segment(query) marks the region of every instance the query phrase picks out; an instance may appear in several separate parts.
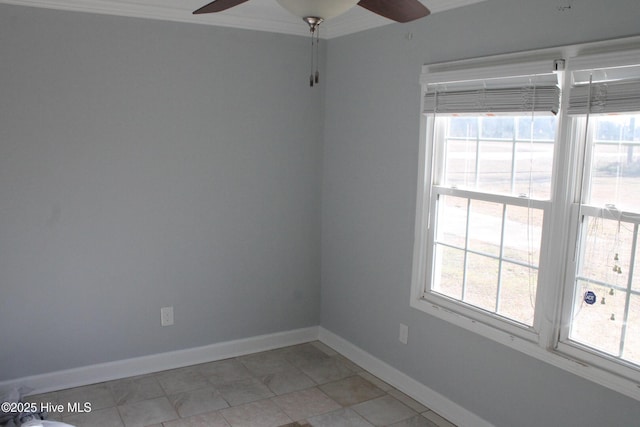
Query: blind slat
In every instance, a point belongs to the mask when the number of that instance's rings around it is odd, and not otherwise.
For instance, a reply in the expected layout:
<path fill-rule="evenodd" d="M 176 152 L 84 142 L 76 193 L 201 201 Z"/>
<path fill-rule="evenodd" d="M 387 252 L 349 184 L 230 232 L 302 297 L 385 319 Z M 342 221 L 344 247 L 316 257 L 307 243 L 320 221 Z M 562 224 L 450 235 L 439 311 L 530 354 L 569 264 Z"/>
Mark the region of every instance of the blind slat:
<path fill-rule="evenodd" d="M 541 112 L 550 112 L 554 114 L 558 112 L 560 100 L 560 90 L 558 85 L 547 85 L 541 86 L 532 86 L 463 90 L 440 90 L 426 91 L 424 99 L 424 113 L 456 114 L 473 113 L 500 113 Z"/>
<path fill-rule="evenodd" d="M 569 99 L 568 114 L 575 115 L 588 114 L 586 113 L 599 114 L 620 113 L 640 111 L 640 80 L 622 80 L 624 81 L 602 82 L 590 84 L 572 86 Z"/>

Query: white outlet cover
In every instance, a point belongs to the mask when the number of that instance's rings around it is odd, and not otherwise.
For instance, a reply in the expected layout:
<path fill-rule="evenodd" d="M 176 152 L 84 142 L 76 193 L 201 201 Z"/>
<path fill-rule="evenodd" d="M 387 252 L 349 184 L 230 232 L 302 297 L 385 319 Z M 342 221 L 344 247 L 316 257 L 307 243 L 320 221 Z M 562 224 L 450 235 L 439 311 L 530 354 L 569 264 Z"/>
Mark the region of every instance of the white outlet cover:
<path fill-rule="evenodd" d="M 404 344 L 408 344 L 408 326 L 403 324 L 400 324 L 399 333 L 399 341 Z"/>
<path fill-rule="evenodd" d="M 173 308 L 172 306 L 170 307 L 165 307 L 161 308 L 161 324 L 162 326 L 166 326 L 173 325 L 174 323 L 174 317 Z"/>

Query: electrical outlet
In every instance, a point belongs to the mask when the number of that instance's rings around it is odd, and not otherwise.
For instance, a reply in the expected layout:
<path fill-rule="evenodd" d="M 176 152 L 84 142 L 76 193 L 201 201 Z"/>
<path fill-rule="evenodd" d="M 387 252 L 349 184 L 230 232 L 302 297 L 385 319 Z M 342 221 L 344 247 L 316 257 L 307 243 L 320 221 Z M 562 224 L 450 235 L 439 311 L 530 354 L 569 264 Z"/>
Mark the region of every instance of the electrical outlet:
<path fill-rule="evenodd" d="M 166 326 L 173 325 L 174 323 L 174 317 L 173 306 L 169 306 L 171 307 L 165 307 L 161 308 L 161 324 L 162 326 Z"/>
<path fill-rule="evenodd" d="M 408 344 L 408 326 L 403 324 L 400 324 L 399 333 L 399 341 L 404 344 Z"/>

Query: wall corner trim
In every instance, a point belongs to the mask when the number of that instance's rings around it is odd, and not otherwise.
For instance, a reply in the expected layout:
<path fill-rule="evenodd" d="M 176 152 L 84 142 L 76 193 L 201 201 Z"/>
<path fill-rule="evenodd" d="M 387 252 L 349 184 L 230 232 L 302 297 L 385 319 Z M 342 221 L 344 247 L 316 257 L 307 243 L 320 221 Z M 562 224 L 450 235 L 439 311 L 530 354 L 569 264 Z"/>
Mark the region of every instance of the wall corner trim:
<path fill-rule="evenodd" d="M 319 340 L 332 348 L 366 370 L 429 408 L 456 425 L 463 427 L 495 427 L 490 423 L 414 379 L 397 369 L 370 354 L 327 329 L 319 327 Z"/>

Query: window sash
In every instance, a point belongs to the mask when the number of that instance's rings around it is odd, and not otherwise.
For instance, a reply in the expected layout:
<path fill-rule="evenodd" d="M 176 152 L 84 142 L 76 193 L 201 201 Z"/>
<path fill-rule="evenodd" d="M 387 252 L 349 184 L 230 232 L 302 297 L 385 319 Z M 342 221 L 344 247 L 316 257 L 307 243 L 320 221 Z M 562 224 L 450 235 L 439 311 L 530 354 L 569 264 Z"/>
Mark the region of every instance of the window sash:
<path fill-rule="evenodd" d="M 610 215 L 605 213 L 606 208 L 584 205 L 575 202 L 571 207 L 572 228 L 571 239 L 575 244 L 575 248 L 571 252 L 576 254 L 567 264 L 565 283 L 565 297 L 562 303 L 559 334 L 554 349 L 564 355 L 574 358 L 582 363 L 603 369 L 621 378 L 628 379 L 640 385 L 640 370 L 637 364 L 632 363 L 589 345 L 575 340 L 570 337 L 575 300 L 577 291 L 575 284 L 578 272 L 578 264 L 581 260 L 579 252 L 582 248 L 579 241 L 581 232 L 580 228 L 584 226 L 585 217 L 600 218 L 606 216 L 611 219 Z M 619 212 L 618 215 L 621 220 L 634 223 L 635 246 L 637 246 L 638 225 L 640 220 L 636 214 L 625 212 Z M 594 375 L 605 385 L 613 383 L 613 389 L 621 389 L 615 378 L 596 371 Z M 638 387 L 632 383 L 631 387 Z"/>
<path fill-rule="evenodd" d="M 420 171 L 416 210 L 416 224 L 412 278 L 411 306 L 551 364 L 634 398 L 640 400 L 640 368 L 568 339 L 568 324 L 573 302 L 579 217 L 578 210 L 581 186 L 588 186 L 589 168 L 583 168 L 582 162 L 590 156 L 589 147 L 571 138 L 573 133 L 581 133 L 583 141 L 587 136 L 585 130 L 576 121 L 588 117 L 586 112 L 573 117 L 568 115 L 570 88 L 584 85 L 586 72 L 590 69 L 607 68 L 609 79 L 600 74 L 591 83 L 608 85 L 622 80 L 631 81 L 625 74 L 630 69 L 610 71 L 614 67 L 640 67 L 639 50 L 628 50 L 638 46 L 639 37 L 617 41 L 565 47 L 424 66 L 420 81 L 422 85 L 422 113 L 420 156 Z M 445 115 L 455 116 L 461 113 L 445 113 L 430 108 L 426 97 L 429 92 L 497 88 L 496 82 L 509 76 L 545 73 L 545 65 L 554 62 L 560 71 L 568 64 L 566 71 L 557 75 L 563 88 L 556 146 L 554 150 L 553 178 L 551 200 L 532 200 L 549 204 L 544 213 L 545 228 L 542 235 L 538 290 L 533 328 L 526 328 L 429 290 L 430 272 L 434 248 L 435 208 L 438 194 L 467 194 L 483 198 L 485 193 L 433 185 L 442 183 L 439 159 L 443 151 L 428 143 L 431 137 L 439 137 L 434 117 Z M 529 58 L 563 58 L 568 61 L 538 61 L 538 69 L 527 73 L 525 62 L 512 63 Z M 576 52 L 601 52 L 594 55 L 576 57 Z M 482 79 L 488 84 L 474 87 L 474 82 Z M 500 195 L 487 193 L 489 198 Z M 483 115 L 482 111 L 469 114 Z"/>
<path fill-rule="evenodd" d="M 577 166 L 583 178 L 582 182 L 576 190 L 576 201 L 571 206 L 571 234 L 569 240 L 573 246 L 572 257 L 567 264 L 559 333 L 556 348 L 566 354 L 630 379 L 640 382 L 640 363 L 624 359 L 621 349 L 615 355 L 611 348 L 606 349 L 581 341 L 577 335 L 572 336 L 574 324 L 575 307 L 583 301 L 584 295 L 578 281 L 585 281 L 592 284 L 593 290 L 605 288 L 613 288 L 624 295 L 625 312 L 616 314 L 615 321 L 620 323 L 612 324 L 612 327 L 619 328 L 620 340 L 617 345 L 622 346 L 627 334 L 626 321 L 629 315 L 630 298 L 639 294 L 638 290 L 632 289 L 632 281 L 640 272 L 632 270 L 637 256 L 638 232 L 640 221 L 640 212 L 623 211 L 618 209 L 614 205 L 596 206 L 585 201 L 592 190 L 594 176 L 592 168 L 595 146 L 600 142 L 595 139 L 595 124 L 588 115 L 572 117 L 573 134 L 569 137 L 575 151 L 583 152 L 583 157 Z M 613 286 L 605 280 L 595 280 L 590 277 L 583 277 L 582 266 L 589 254 L 585 253 L 588 237 L 587 218 L 599 219 L 606 221 L 620 221 L 633 229 L 629 263 L 628 282 L 620 286 Z M 597 304 L 601 304 L 600 298 L 605 295 L 595 292 L 598 298 Z M 603 317 L 602 323 L 610 320 Z M 612 302 L 608 298 L 608 305 Z M 600 247 L 605 243 L 599 243 Z"/>
<path fill-rule="evenodd" d="M 505 210 L 509 206 L 513 207 L 537 209 L 541 211 L 542 228 L 544 228 L 551 205 L 550 199 L 535 199 L 520 195 L 487 192 L 486 190 L 463 189 L 440 185 L 443 179 L 444 167 L 444 144 L 438 143 L 444 141 L 446 134 L 444 127 L 445 121 L 438 125 L 436 118 L 430 116 L 426 122 L 433 139 L 431 157 L 433 161 L 430 169 L 432 174 L 429 179 L 430 197 L 429 201 L 431 216 L 429 220 L 432 224 L 429 228 L 429 234 L 426 249 L 428 260 L 420 297 L 433 302 L 454 312 L 500 329 L 531 342 L 536 342 L 540 323 L 536 313 L 531 323 L 509 318 L 507 310 L 498 311 L 486 310 L 463 301 L 451 298 L 430 287 L 437 268 L 434 258 L 436 254 L 437 204 L 439 196 L 451 196 L 504 205 Z M 540 259 L 536 259 L 533 266 L 537 279 L 534 285 L 537 290 L 540 278 L 538 273 L 542 259 L 543 247 L 545 240 L 544 236 L 536 245 L 536 249 L 540 254 Z M 506 266 L 512 265 L 509 257 L 501 255 L 497 259 L 500 264 Z M 540 293 L 536 292 L 535 296 L 536 304 Z M 496 298 L 501 297 L 497 293 Z"/>

